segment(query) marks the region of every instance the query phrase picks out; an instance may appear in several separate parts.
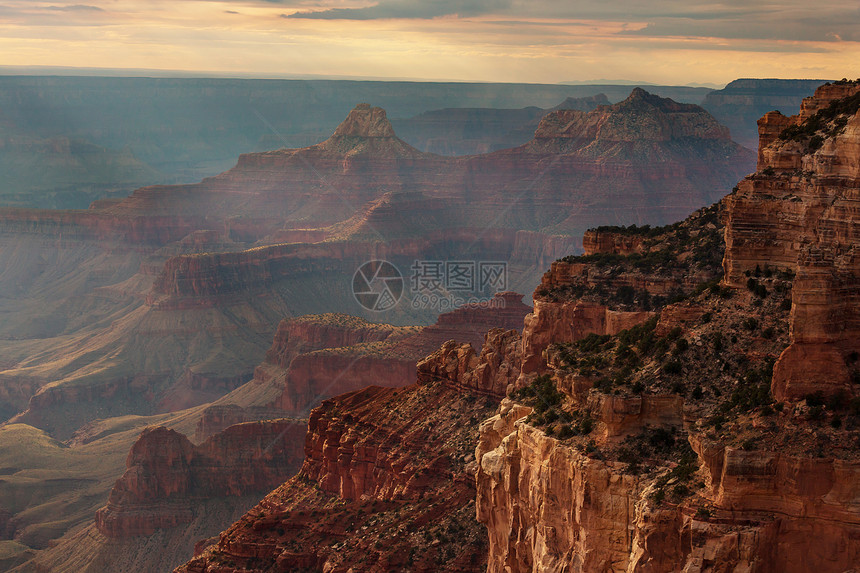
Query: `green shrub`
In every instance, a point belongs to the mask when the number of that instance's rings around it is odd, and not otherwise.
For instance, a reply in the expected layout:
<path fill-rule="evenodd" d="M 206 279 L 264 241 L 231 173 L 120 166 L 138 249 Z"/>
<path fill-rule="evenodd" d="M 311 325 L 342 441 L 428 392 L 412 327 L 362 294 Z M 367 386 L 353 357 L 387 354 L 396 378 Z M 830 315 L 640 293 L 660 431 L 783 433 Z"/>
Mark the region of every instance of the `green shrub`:
<path fill-rule="evenodd" d="M 572 437 L 577 434 L 574 428 L 569 424 L 563 424 L 560 428 L 558 434 L 558 438 L 562 440 L 568 439 L 568 438 Z"/>
<path fill-rule="evenodd" d="M 715 353 L 720 353 L 723 348 L 723 337 L 721 332 L 715 332 L 712 337 L 713 347 Z"/>
<path fill-rule="evenodd" d="M 584 419 L 580 421 L 579 426 L 579 432 L 586 435 L 590 433 L 594 428 L 594 424 L 593 420 L 589 417 L 585 417 Z"/>
<path fill-rule="evenodd" d="M 681 373 L 682 369 L 682 366 L 680 362 L 676 360 L 673 360 L 666 363 L 663 367 L 663 371 L 669 374 L 673 375 Z"/>

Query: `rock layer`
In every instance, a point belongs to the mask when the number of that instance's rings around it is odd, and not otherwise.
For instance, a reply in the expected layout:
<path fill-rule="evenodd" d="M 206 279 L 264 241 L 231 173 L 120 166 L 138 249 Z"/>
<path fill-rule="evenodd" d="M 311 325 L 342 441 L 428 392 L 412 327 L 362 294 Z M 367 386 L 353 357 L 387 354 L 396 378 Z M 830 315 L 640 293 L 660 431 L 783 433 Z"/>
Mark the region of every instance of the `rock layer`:
<path fill-rule="evenodd" d="M 860 87 L 854 82 L 823 85 L 812 97 L 804 99 L 799 115 L 786 118 L 775 112 L 760 120 L 759 172 L 743 180 L 728 201 L 725 268 L 727 284 L 742 285 L 751 271 L 766 266 L 797 274 L 793 289 L 792 332 L 793 343 L 777 363 L 773 389 L 777 398 L 799 399 L 818 390 L 830 395 L 852 390 L 848 355 L 856 351 L 860 333 L 857 303 L 860 298 L 860 268 L 856 251 L 860 242 L 860 227 L 857 216 L 860 197 L 858 193 L 860 122 L 856 104 Z"/>
<path fill-rule="evenodd" d="M 194 505 L 210 498 L 226 496 L 240 496 L 255 492 L 263 492 L 281 483 L 293 474 L 300 465 L 306 428 L 304 420 L 282 419 L 272 421 L 237 424 L 210 438 L 199 446 L 194 446 L 184 435 L 164 427 L 151 428 L 144 431 L 129 453 L 126 472 L 115 484 L 106 506 L 96 513 L 96 526 L 100 532 L 109 537 L 147 536 L 159 529 L 175 527 L 193 520 Z"/>
<path fill-rule="evenodd" d="M 474 467 L 471 438 L 479 419 L 488 413 L 490 404 L 470 393 L 435 382 L 396 389 L 372 387 L 325 401 L 310 417 L 305 461 L 300 474 L 276 490 L 177 571 L 188 573 L 293 570 L 305 569 L 336 573 L 382 571 L 415 571 L 478 572 L 486 569 L 486 545 L 482 531 L 474 519 Z"/>

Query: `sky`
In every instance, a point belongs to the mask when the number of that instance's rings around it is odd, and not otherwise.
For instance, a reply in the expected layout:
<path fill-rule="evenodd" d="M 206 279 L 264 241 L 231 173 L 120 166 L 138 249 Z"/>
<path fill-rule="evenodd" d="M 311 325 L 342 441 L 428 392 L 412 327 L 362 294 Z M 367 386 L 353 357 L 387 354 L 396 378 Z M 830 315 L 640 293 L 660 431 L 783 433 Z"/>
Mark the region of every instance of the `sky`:
<path fill-rule="evenodd" d="M 687 0 L 303 0 L 91 0 L 64 1 L 0 0 L 0 66 L 53 66 L 174 70 L 260 77 L 310 76 L 544 83 L 602 80 L 625 80 L 678 85 L 697 83 L 722 85 L 738 77 L 766 77 L 832 79 L 860 77 L 860 1 L 832 0 L 822 3 L 805 0 L 730 0 L 704 3 Z"/>

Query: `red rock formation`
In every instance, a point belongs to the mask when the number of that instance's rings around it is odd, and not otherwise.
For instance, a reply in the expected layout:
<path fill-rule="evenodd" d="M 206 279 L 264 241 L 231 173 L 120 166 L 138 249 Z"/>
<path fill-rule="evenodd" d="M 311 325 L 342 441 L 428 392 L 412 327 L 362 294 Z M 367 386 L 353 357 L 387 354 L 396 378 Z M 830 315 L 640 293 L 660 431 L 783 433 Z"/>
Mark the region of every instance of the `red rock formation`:
<path fill-rule="evenodd" d="M 282 419 L 263 422 L 252 422 L 232 426 L 196 447 L 183 435 L 164 427 L 151 428 L 144 431 L 129 453 L 126 473 L 116 482 L 106 506 L 96 513 L 96 524 L 100 532 L 109 537 L 147 536 L 158 529 L 174 527 L 193 520 L 195 503 L 212 497 L 233 496 L 266 491 L 288 478 L 299 466 L 306 428 L 303 420 Z"/>
<path fill-rule="evenodd" d="M 729 140 L 728 129 L 718 123 L 700 107 L 692 104 L 682 104 L 650 94 L 641 88 L 635 88 L 626 101 L 609 106 L 601 106 L 591 113 L 574 110 L 560 110 L 544 118 L 536 132 L 536 140 L 571 140 L 570 145 L 580 142 L 588 144 L 594 141 L 631 141 L 633 124 L 621 114 L 611 114 L 620 111 L 636 111 L 640 115 L 636 120 L 637 135 L 646 141 L 666 141 L 677 138 L 689 138 L 721 140 Z"/>
<path fill-rule="evenodd" d="M 626 235 L 617 233 L 607 232 L 593 229 L 588 231 L 584 234 L 583 241 L 584 255 L 592 255 L 598 253 L 610 253 L 624 255 L 644 252 L 644 244 L 645 237 L 641 235 Z"/>
<path fill-rule="evenodd" d="M 371 387 L 326 401 L 311 414 L 306 445 L 306 458 L 300 474 L 273 492 L 187 564 L 176 571 L 185 572 L 223 572 L 310 569 L 335 572 L 410 571 L 476 572 L 486 569 L 486 547 L 479 527 L 474 520 L 474 463 L 471 452 L 471 438 L 479 420 L 490 411 L 487 403 L 473 394 L 436 382 L 397 389 Z"/>
<path fill-rule="evenodd" d="M 860 495 L 856 449 L 858 413 L 847 405 L 859 334 L 857 330 L 857 177 L 852 175 L 857 85 L 824 88 L 803 106 L 802 118 L 786 122 L 773 115 L 761 122 L 764 164 L 762 172 L 747 179 L 728 201 L 724 285 L 698 289 L 689 302 L 663 307 L 658 320 L 618 336 L 548 347 L 546 353 L 523 352 L 523 373 L 548 372 L 504 401 L 499 414 L 482 424 L 478 449 L 478 518 L 487 525 L 490 538 L 489 571 L 725 571 L 788 572 L 853 570 L 860 555 Z M 537 293 L 531 336 L 551 341 L 565 336 L 555 331 L 560 320 L 538 321 L 542 298 L 555 311 L 578 304 L 563 290 L 589 271 L 595 262 L 574 260 L 554 266 Z M 828 121 L 851 109 L 842 134 L 828 135 Z M 806 129 L 819 118 L 820 148 L 808 149 L 815 130 L 791 132 L 791 125 Z M 790 317 L 779 294 L 793 284 Z M 680 449 L 661 461 L 655 443 Z M 806 173 L 778 174 L 802 165 Z M 829 107 L 831 97 L 853 96 Z M 683 267 L 695 258 L 679 252 Z"/>
<path fill-rule="evenodd" d="M 584 571 L 606 570 L 610 563 L 630 571 L 724 570 L 718 567 L 742 567 L 761 572 L 847 571 L 857 563 L 860 535 L 856 511 L 847 509 L 856 502 L 857 463 L 803 460 L 766 452 L 721 451 L 704 453 L 704 446 L 698 446 L 699 456 L 719 464 L 703 466 L 714 478 L 707 495 L 714 503 L 706 516 L 678 506 L 660 507 L 644 478 L 624 472 L 621 464 L 606 463 L 567 446 L 522 422 L 529 409 L 503 404 L 502 414 L 483 423 L 477 454 L 480 464 L 478 475 L 478 519 L 487 525 L 491 537 L 488 571 L 537 570 L 537 566 L 561 570 L 572 565 Z"/>
<path fill-rule="evenodd" d="M 353 270 L 368 260 L 414 260 L 438 252 L 457 252 L 465 246 L 478 246 L 483 256 L 490 260 L 508 260 L 514 247 L 515 232 L 500 230 L 456 229 L 431 231 L 424 236 L 387 242 L 356 240 L 307 244 L 282 244 L 258 247 L 249 250 L 219 253 L 183 255 L 168 259 L 147 297 L 147 303 L 161 310 L 193 308 L 199 306 L 216 306 L 251 293 L 267 293 L 279 282 L 300 276 Z"/>
<path fill-rule="evenodd" d="M 523 342 L 523 372 L 535 372 L 541 369 L 544 351 L 551 344 L 577 341 L 590 334 L 604 335 L 609 334 L 616 334 L 620 331 L 645 321 L 654 314 L 649 311 L 614 311 L 603 305 L 580 301 L 546 302 L 535 299 L 534 312 L 526 317 L 522 338 Z"/>
<path fill-rule="evenodd" d="M 654 333 L 659 336 L 665 336 L 675 328 L 680 328 L 685 331 L 690 325 L 698 322 L 705 312 L 703 308 L 697 305 L 684 303 L 670 305 L 664 308 L 660 314 L 658 322 Z"/>
<path fill-rule="evenodd" d="M 321 315 L 311 315 L 282 320 L 275 334 L 272 346 L 266 353 L 265 362 L 283 368 L 288 368 L 293 359 L 301 353 L 328 348 L 339 348 L 369 342 L 380 342 L 398 332 L 399 328 L 384 324 L 372 323 L 356 317 L 339 314 L 325 314 Z"/>
<path fill-rule="evenodd" d="M 485 342 L 478 356 L 471 344 L 459 344 L 453 340 L 447 341 L 435 352 L 418 363 L 418 382 L 428 382 L 436 380 L 444 380 L 449 385 L 476 393 L 502 398 L 513 388 L 520 374 L 521 350 L 521 337 L 517 331 L 494 328 L 487 333 Z"/>

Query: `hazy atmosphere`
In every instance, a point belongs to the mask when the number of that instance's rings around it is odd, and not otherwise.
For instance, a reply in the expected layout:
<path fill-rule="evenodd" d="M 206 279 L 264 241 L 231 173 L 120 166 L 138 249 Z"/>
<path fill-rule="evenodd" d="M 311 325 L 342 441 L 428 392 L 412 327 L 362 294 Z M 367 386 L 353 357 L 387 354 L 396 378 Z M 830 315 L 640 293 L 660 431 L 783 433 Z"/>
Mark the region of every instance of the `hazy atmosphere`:
<path fill-rule="evenodd" d="M 860 78 L 860 6 L 857 1 L 507 0 L 0 0 L 0 573 L 857 573 L 860 560 Z"/>

